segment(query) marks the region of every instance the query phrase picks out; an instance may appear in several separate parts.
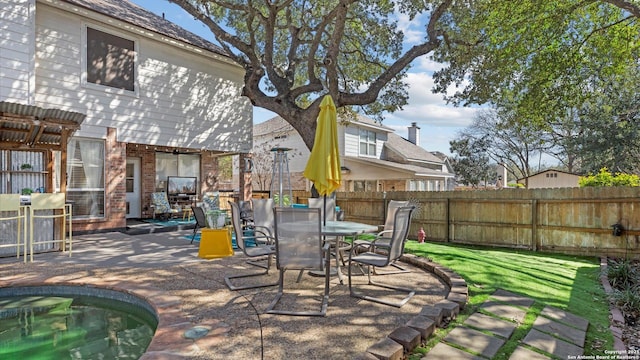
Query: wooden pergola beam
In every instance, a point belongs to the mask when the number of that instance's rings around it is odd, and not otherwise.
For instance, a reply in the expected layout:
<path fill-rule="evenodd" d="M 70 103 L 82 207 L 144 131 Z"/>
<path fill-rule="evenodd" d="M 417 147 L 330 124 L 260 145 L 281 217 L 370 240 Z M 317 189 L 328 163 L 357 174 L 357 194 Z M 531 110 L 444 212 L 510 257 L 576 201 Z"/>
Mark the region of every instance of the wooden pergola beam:
<path fill-rule="evenodd" d="M 79 129 L 86 116 L 80 113 L 55 109 L 47 109 L 36 106 L 23 104 L 0 101 L 0 141 L 0 150 L 11 150 L 44 151 L 47 171 L 46 180 L 46 192 L 54 192 L 53 175 L 54 171 L 54 151 L 60 151 L 61 155 L 60 188 L 61 192 L 66 193 L 67 185 L 67 146 L 69 139 L 75 131 Z"/>

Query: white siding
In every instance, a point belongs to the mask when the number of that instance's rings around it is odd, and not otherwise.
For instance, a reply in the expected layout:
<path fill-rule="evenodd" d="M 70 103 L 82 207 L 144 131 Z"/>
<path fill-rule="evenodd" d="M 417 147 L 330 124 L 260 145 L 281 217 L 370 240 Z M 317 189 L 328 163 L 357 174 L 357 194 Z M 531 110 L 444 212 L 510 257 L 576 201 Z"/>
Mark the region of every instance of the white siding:
<path fill-rule="evenodd" d="M 357 127 L 353 126 L 346 126 L 344 132 L 344 156 L 351 156 L 355 157 L 359 156 L 359 131 Z"/>
<path fill-rule="evenodd" d="M 33 101 L 34 73 L 34 55 L 35 27 L 34 22 L 35 0 L 1 0 L 0 5 L 0 49 L 0 101 L 6 101 L 32 105 Z"/>
<path fill-rule="evenodd" d="M 309 157 L 310 152 L 302 140 L 297 131 L 293 130 L 288 132 L 286 138 L 274 139 L 273 135 L 269 134 L 254 138 L 254 146 L 253 151 L 263 151 L 267 147 L 271 148 L 275 147 L 290 148 L 291 150 L 287 152 L 287 156 L 289 164 L 289 169 L 290 173 L 298 172 L 302 172 L 306 166 L 306 163 Z M 264 156 L 273 157 L 273 153 L 271 152 L 259 156 Z"/>
<path fill-rule="evenodd" d="M 36 90 L 36 105 L 84 113 L 88 116 L 76 136 L 103 137 L 107 127 L 117 128 L 118 141 L 154 145 L 161 145 L 223 151 L 246 152 L 251 150 L 252 110 L 250 103 L 240 95 L 244 72 L 237 66 L 229 64 L 126 31 L 127 26 L 118 26 L 117 20 L 113 21 L 115 27 L 90 18 L 82 17 L 39 3 L 36 19 L 37 61 Z M 136 41 L 138 53 L 137 62 L 137 93 L 92 85 L 83 85 L 81 81 L 84 31 L 85 25 Z"/>
<path fill-rule="evenodd" d="M 531 176 L 528 181 L 528 189 L 543 188 L 554 188 L 577 187 L 579 186 L 579 176 L 562 172 L 558 172 L 551 170 Z"/>

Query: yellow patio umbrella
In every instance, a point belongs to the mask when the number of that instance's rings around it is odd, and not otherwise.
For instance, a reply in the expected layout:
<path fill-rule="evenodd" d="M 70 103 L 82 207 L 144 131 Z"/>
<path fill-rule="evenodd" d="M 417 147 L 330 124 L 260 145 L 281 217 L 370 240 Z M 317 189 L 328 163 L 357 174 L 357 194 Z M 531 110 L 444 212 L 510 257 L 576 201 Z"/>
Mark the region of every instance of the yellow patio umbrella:
<path fill-rule="evenodd" d="M 341 171 L 339 150 L 337 132 L 337 121 L 336 108 L 331 96 L 327 94 L 323 99 L 320 105 L 320 112 L 318 118 L 314 144 L 304 171 L 303 175 L 314 183 L 315 187 L 319 194 L 325 196 L 332 193 L 340 187 L 341 181 Z"/>

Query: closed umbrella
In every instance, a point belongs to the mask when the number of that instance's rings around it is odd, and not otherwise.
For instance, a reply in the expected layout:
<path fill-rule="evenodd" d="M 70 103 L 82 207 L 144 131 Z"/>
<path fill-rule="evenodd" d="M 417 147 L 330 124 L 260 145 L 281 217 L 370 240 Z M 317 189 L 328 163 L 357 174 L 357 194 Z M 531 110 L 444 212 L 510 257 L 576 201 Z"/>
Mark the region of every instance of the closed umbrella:
<path fill-rule="evenodd" d="M 324 196 L 326 203 L 326 196 L 332 193 L 340 187 L 341 181 L 341 171 L 337 132 L 337 124 L 336 107 L 330 95 L 326 95 L 323 99 L 320 105 L 320 112 L 318 118 L 314 144 L 303 174 L 306 178 L 312 181 L 319 194 Z"/>

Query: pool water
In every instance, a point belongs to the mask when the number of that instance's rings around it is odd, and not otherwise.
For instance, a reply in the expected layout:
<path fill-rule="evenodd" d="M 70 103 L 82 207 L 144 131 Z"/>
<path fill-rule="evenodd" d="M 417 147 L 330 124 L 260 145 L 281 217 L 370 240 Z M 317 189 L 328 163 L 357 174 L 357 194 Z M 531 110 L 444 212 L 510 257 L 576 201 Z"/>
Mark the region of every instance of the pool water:
<path fill-rule="evenodd" d="M 81 295 L 66 296 L 26 295 L 18 296 L 0 297 L 0 359 L 138 359 L 145 351 L 152 339 L 157 322 L 148 311 L 124 302 L 112 299 Z"/>

